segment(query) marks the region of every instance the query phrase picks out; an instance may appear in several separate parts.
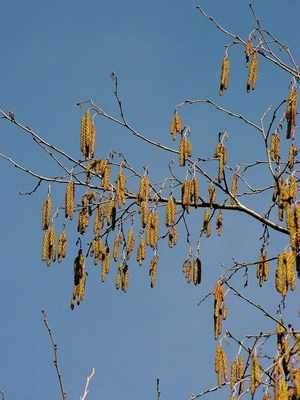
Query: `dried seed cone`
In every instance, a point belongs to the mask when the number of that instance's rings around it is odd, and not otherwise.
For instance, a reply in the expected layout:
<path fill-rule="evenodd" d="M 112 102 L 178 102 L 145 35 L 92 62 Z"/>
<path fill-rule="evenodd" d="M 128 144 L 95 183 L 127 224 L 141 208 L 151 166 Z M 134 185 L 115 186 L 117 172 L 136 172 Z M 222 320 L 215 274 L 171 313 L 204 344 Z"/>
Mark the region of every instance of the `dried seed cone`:
<path fill-rule="evenodd" d="M 278 165 L 280 161 L 280 136 L 278 132 L 276 132 L 271 135 L 270 155 L 270 157 L 271 161 L 276 162 Z"/>
<path fill-rule="evenodd" d="M 250 57 L 250 58 L 248 66 L 248 71 L 247 88 L 247 92 L 248 92 L 255 89 L 257 77 L 258 67 L 258 58 L 257 53 L 255 50 L 254 52 Z"/>
<path fill-rule="evenodd" d="M 289 147 L 288 152 L 288 168 L 292 171 L 294 167 L 295 163 L 295 159 L 296 159 L 298 153 L 298 149 L 296 145 L 295 144 L 291 144 Z"/>
<path fill-rule="evenodd" d="M 121 231 L 116 234 L 113 245 L 113 251 L 112 255 L 115 262 L 116 261 L 119 259 L 120 253 L 121 245 L 123 241 L 123 235 Z"/>
<path fill-rule="evenodd" d="M 176 216 L 176 202 L 173 196 L 171 196 L 173 195 L 169 196 L 166 208 L 166 218 L 165 216 L 166 221 L 166 225 L 167 227 L 172 226 L 175 224 Z"/>
<path fill-rule="evenodd" d="M 217 380 L 218 386 L 219 386 L 226 382 L 227 378 L 227 357 L 225 352 L 222 346 L 218 345 L 216 348 L 215 357 L 215 371 L 217 375 Z"/>
<path fill-rule="evenodd" d="M 172 137 L 173 140 L 175 140 L 178 133 L 181 133 L 182 129 L 182 120 L 178 112 L 176 110 L 175 112 L 171 122 L 170 129 L 170 133 Z"/>
<path fill-rule="evenodd" d="M 132 251 L 133 251 L 135 243 L 135 235 L 134 231 L 132 227 L 130 227 L 128 231 L 128 234 L 126 244 L 126 259 L 128 260 L 130 257 Z"/>
<path fill-rule="evenodd" d="M 228 56 L 226 54 L 223 59 L 221 70 L 220 79 L 219 95 L 223 95 L 224 91 L 228 89 L 229 85 L 230 66 L 230 61 Z"/>
<path fill-rule="evenodd" d="M 294 138 L 295 134 L 296 126 L 296 118 L 297 110 L 298 96 L 296 87 L 292 87 L 289 92 L 287 102 L 287 106 L 285 115 L 287 122 L 287 130 L 286 135 L 287 139 Z"/>
<path fill-rule="evenodd" d="M 66 257 L 67 247 L 67 235 L 65 230 L 60 234 L 58 242 L 58 251 L 57 258 L 59 263 Z"/>
<path fill-rule="evenodd" d="M 142 237 L 140 241 L 139 245 L 137 249 L 136 259 L 137 263 L 141 266 L 143 263 L 146 257 L 146 243 L 144 238 Z"/>
<path fill-rule="evenodd" d="M 250 391 L 252 395 L 253 395 L 260 384 L 261 382 L 261 373 L 259 361 L 258 357 L 255 355 L 253 355 L 251 361 L 251 367 L 250 386 Z"/>
<path fill-rule="evenodd" d="M 42 228 L 43 230 L 47 230 L 49 228 L 51 215 L 52 209 L 52 199 L 50 194 L 48 194 L 47 199 L 44 201 L 42 209 Z"/>
<path fill-rule="evenodd" d="M 74 187 L 74 183 L 75 182 L 71 181 L 66 185 L 65 202 L 65 218 L 71 220 L 73 216 L 74 210 L 74 191 L 75 191 Z"/>
<path fill-rule="evenodd" d="M 197 256 L 193 261 L 193 282 L 195 286 L 199 285 L 201 282 L 201 262 L 199 258 Z"/>
<path fill-rule="evenodd" d="M 150 287 L 153 288 L 156 286 L 157 276 L 158 256 L 154 256 L 151 260 L 150 262 L 149 269 L 150 283 Z"/>

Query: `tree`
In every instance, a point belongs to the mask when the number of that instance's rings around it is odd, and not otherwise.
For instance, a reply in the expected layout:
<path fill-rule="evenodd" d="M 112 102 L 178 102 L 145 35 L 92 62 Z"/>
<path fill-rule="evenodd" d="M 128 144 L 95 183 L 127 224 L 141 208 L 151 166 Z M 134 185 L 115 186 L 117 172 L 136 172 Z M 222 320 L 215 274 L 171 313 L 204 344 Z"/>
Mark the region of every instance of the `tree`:
<path fill-rule="evenodd" d="M 81 120 L 79 139 L 80 156 L 46 139 L 33 127 L 22 121 L 17 112 L 1 109 L 2 123 L 9 123 L 30 138 L 42 153 L 41 161 L 44 165 L 45 156 L 54 163 L 42 174 L 1 152 L 1 157 L 34 179 L 32 190 L 22 194 L 32 196 L 43 194 L 42 213 L 42 260 L 49 267 L 58 262 L 73 266 L 72 291 L 69 304 L 78 313 L 85 295 L 86 284 L 90 286 L 88 298 L 92 297 L 96 289 L 91 282 L 97 277 L 108 286 L 112 274 L 115 287 L 125 293 L 130 290 L 131 280 L 139 273 L 137 264 L 141 266 L 151 288 L 156 288 L 163 268 L 160 260 L 166 260 L 166 248 L 171 248 L 179 256 L 185 280 L 197 288 L 198 303 L 202 308 L 207 300 L 207 329 L 211 333 L 210 346 L 214 355 L 216 383 L 208 386 L 206 377 L 201 383 L 201 390 L 190 397 L 195 399 L 211 393 L 236 399 L 246 396 L 259 398 L 292 399 L 300 397 L 299 332 L 295 323 L 295 301 L 296 275 L 299 270 L 300 224 L 300 207 L 297 201 L 297 86 L 299 72 L 293 51 L 264 26 L 251 2 L 249 9 L 253 23 L 244 36 L 226 28 L 199 6 L 196 11 L 222 33 L 225 40 L 225 48 L 220 69 L 219 93 L 225 101 L 241 95 L 239 107 L 243 108 L 243 101 L 248 112 L 234 110 L 206 97 L 182 100 L 169 112 L 170 134 L 156 139 L 140 130 L 131 121 L 121 94 L 118 73 L 112 73 L 111 78 L 117 112 L 111 112 L 91 98 L 77 101 Z M 215 122 L 219 129 L 209 138 L 190 122 L 192 106 L 207 106 L 225 117 Z M 227 229 L 230 247 L 238 247 L 226 252 L 221 271 L 207 271 L 212 252 L 221 240 L 210 236 L 222 235 L 223 219 L 233 229 Z M 142 157 L 137 153 L 143 148 L 153 148 L 164 160 L 167 168 L 152 166 L 145 152 Z M 264 85 L 261 75 L 266 77 L 268 71 L 279 83 L 282 75 L 285 91 L 273 88 L 271 101 L 268 92 L 269 82 Z M 59 379 L 62 398 L 65 391 L 57 361 L 56 346 L 45 312 L 43 319 L 53 345 L 56 372 Z M 117 134 L 112 149 L 104 153 L 101 145 L 108 136 L 102 132 L 109 127 Z M 186 326 L 185 339 L 187 346 L 199 352 L 200 343 L 194 339 Z M 136 145 L 136 155 L 118 137 L 126 132 Z M 257 236 L 257 242 L 247 241 L 247 247 L 239 251 L 241 240 L 248 232 Z M 165 269 L 164 291 L 172 291 L 172 275 Z M 239 320 L 235 313 L 244 311 L 251 322 Z M 237 125 L 244 136 L 242 140 L 236 138 Z M 258 118 L 251 115 L 257 110 L 262 110 Z M 242 76 L 244 81 L 240 86 L 236 83 Z M 86 343 L 80 345 L 81 351 L 86 349 Z M 109 378 L 101 372 L 102 381 Z M 157 397 L 161 393 L 158 380 Z M 209 110 L 202 117 L 210 118 Z M 255 93 L 260 84 L 264 89 Z M 213 242 L 209 248 L 206 238 Z M 126 337 L 120 343 L 126 346 Z M 57 278 L 63 271 L 56 271 Z M 46 272 L 48 277 L 54 268 Z M 267 99 L 262 102 L 262 93 Z"/>

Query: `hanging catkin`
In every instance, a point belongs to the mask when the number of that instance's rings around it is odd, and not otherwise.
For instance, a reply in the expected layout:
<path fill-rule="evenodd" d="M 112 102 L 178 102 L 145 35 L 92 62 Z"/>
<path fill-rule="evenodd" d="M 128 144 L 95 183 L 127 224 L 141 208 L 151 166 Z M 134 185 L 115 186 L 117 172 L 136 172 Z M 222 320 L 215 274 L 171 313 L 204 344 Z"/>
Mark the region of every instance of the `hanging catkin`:
<path fill-rule="evenodd" d="M 58 242 L 58 247 L 57 258 L 59 263 L 65 258 L 67 250 L 67 235 L 65 230 L 62 230 L 64 231 L 60 234 Z"/>
<path fill-rule="evenodd" d="M 287 122 L 287 130 L 286 135 L 287 139 L 294 138 L 295 134 L 296 126 L 296 121 L 297 107 L 298 97 L 297 90 L 295 86 L 293 86 L 290 90 L 288 95 L 286 112 L 285 115 Z"/>
<path fill-rule="evenodd" d="M 144 261 L 146 257 L 146 243 L 144 238 L 142 237 L 141 237 L 139 245 L 137 249 L 136 258 L 137 263 L 141 266 Z"/>
<path fill-rule="evenodd" d="M 119 231 L 116 235 L 114 240 L 113 247 L 113 257 L 114 261 L 117 261 L 120 255 L 120 251 L 123 240 L 123 235 L 121 231 Z"/>
<path fill-rule="evenodd" d="M 84 159 L 89 159 L 93 158 L 94 154 L 96 137 L 96 130 L 94 122 L 91 119 L 90 111 L 88 109 L 83 115 L 81 120 L 80 139 L 80 148 Z"/>
<path fill-rule="evenodd" d="M 288 168 L 292 171 L 294 167 L 295 163 L 295 160 L 298 153 L 298 149 L 296 145 L 294 143 L 290 145 L 288 151 Z"/>
<path fill-rule="evenodd" d="M 170 133 L 172 137 L 173 140 L 175 140 L 178 133 L 181 133 L 182 129 L 182 120 L 178 112 L 176 110 L 175 112 L 171 122 L 170 129 Z"/>
<path fill-rule="evenodd" d="M 248 92 L 255 89 L 257 77 L 258 65 L 258 58 L 257 53 L 255 50 L 252 55 L 250 57 L 248 65 L 248 71 L 247 88 L 247 92 Z"/>
<path fill-rule="evenodd" d="M 270 153 L 270 157 L 271 161 L 276 162 L 278 165 L 280 161 L 280 136 L 278 132 L 276 132 L 271 135 Z"/>
<path fill-rule="evenodd" d="M 126 202 L 126 177 L 124 173 L 123 169 L 121 169 L 117 177 L 116 190 L 116 201 L 118 208 L 121 208 Z"/>
<path fill-rule="evenodd" d="M 66 185 L 65 202 L 65 218 L 71 220 L 73 216 L 74 210 L 74 183 L 75 182 L 71 181 Z"/>
<path fill-rule="evenodd" d="M 269 272 L 269 268 L 268 257 L 266 251 L 262 249 L 260 255 L 260 259 L 258 264 L 257 265 L 256 277 L 259 282 L 259 286 L 262 287 L 262 286 L 268 279 Z"/>
<path fill-rule="evenodd" d="M 148 202 L 150 191 L 150 186 L 149 179 L 147 173 L 140 178 L 139 190 L 138 194 L 137 199 L 138 204 L 141 204 L 142 201 L 144 201 Z"/>
<path fill-rule="evenodd" d="M 219 95 L 223 96 L 224 91 L 228 89 L 229 85 L 230 66 L 230 61 L 228 56 L 226 55 L 225 55 L 222 62 L 220 78 Z"/>
<path fill-rule="evenodd" d="M 151 259 L 149 267 L 150 285 L 150 287 L 153 288 L 156 286 L 157 276 L 157 272 L 158 256 L 156 255 Z"/>
<path fill-rule="evenodd" d="M 217 375 L 217 381 L 218 387 L 227 381 L 227 357 L 225 352 L 222 346 L 221 345 L 217 345 L 215 355 L 215 371 Z"/>
<path fill-rule="evenodd" d="M 193 205 L 197 208 L 200 204 L 200 193 L 199 184 L 199 180 L 197 176 L 194 176 L 191 180 L 191 201 Z"/>
<path fill-rule="evenodd" d="M 172 226 L 175 224 L 176 216 L 176 202 L 173 196 L 171 195 L 170 195 L 167 202 L 165 219 L 167 227 Z"/>
<path fill-rule="evenodd" d="M 220 184 L 223 179 L 224 181 L 224 171 L 225 165 L 227 161 L 227 152 L 225 147 L 222 143 L 218 143 L 216 147 L 214 156 L 218 159 L 218 181 Z"/>
<path fill-rule="evenodd" d="M 211 235 L 211 218 L 210 213 L 208 208 L 205 208 L 203 220 L 203 225 L 202 230 L 203 232 L 206 236 L 208 239 Z"/>
<path fill-rule="evenodd" d="M 237 204 L 237 197 L 238 181 L 239 177 L 235 172 L 232 176 L 231 187 L 230 191 L 231 195 L 230 199 L 231 205 L 236 206 Z"/>
<path fill-rule="evenodd" d="M 52 199 L 50 193 L 48 193 L 48 195 L 46 199 L 43 204 L 42 211 L 42 228 L 43 230 L 47 230 L 49 227 L 52 209 Z"/>
<path fill-rule="evenodd" d="M 253 355 L 251 359 L 251 366 L 250 385 L 250 391 L 253 396 L 260 383 L 261 383 L 261 373 L 259 361 L 258 357 L 255 355 Z"/>

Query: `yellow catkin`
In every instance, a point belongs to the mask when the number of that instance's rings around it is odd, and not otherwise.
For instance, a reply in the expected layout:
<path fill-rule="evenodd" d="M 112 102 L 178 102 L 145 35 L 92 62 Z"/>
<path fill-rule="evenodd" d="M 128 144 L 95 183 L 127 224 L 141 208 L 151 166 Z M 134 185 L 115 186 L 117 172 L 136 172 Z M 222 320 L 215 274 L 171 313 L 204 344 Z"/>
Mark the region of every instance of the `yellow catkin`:
<path fill-rule="evenodd" d="M 182 205 L 184 209 L 188 212 L 189 212 L 189 208 L 191 204 L 191 182 L 189 179 L 185 179 L 185 180 L 182 186 Z"/>
<path fill-rule="evenodd" d="M 111 189 L 110 178 L 111 168 L 109 164 L 107 163 L 104 168 L 102 178 L 102 185 L 104 189 L 105 190 L 109 190 Z"/>
<path fill-rule="evenodd" d="M 147 224 L 149 212 L 148 209 L 148 201 L 144 200 L 142 201 L 141 201 L 140 205 L 141 223 L 142 227 L 145 228 L 146 224 Z"/>
<path fill-rule="evenodd" d="M 175 224 L 176 216 L 176 202 L 173 196 L 171 195 L 170 195 L 167 202 L 165 219 L 166 225 L 167 227 L 172 226 Z"/>
<path fill-rule="evenodd" d="M 103 225 L 104 220 L 103 209 L 99 204 L 96 207 L 95 212 L 95 216 L 93 230 L 95 236 L 100 235 Z"/>
<path fill-rule="evenodd" d="M 135 243 L 135 235 L 134 231 L 132 227 L 130 227 L 128 231 L 126 243 L 126 259 L 128 260 L 130 257 L 132 251 L 133 251 Z"/>
<path fill-rule="evenodd" d="M 247 88 L 247 92 L 248 92 L 255 89 L 257 77 L 258 67 L 258 58 L 257 53 L 255 50 L 252 55 L 250 57 L 248 65 L 248 69 Z"/>
<path fill-rule="evenodd" d="M 278 132 L 276 132 L 271 135 L 270 153 L 270 157 L 271 161 L 276 162 L 278 165 L 280 161 L 280 136 Z"/>
<path fill-rule="evenodd" d="M 157 210 L 153 209 L 149 215 L 148 221 L 149 227 L 149 243 L 146 244 L 148 244 L 153 248 L 155 248 L 157 244 L 159 232 L 159 216 Z"/>
<path fill-rule="evenodd" d="M 251 359 L 251 367 L 250 386 L 250 391 L 253 396 L 260 383 L 261 383 L 261 373 L 259 361 L 258 357 L 255 355 L 253 355 Z"/>
<path fill-rule="evenodd" d="M 222 322 L 225 316 L 223 312 L 224 308 L 224 289 L 222 284 L 221 281 L 217 281 L 216 285 L 215 286 L 213 294 L 214 294 L 214 332 L 216 340 L 221 334 L 222 330 Z"/>
<path fill-rule="evenodd" d="M 300 247 L 300 203 L 297 202 L 295 205 L 294 210 L 294 218 L 296 229 L 296 242 L 295 240 L 296 249 L 299 249 Z"/>
<path fill-rule="evenodd" d="M 286 252 L 286 275 L 287 285 L 289 289 L 293 291 L 295 289 L 296 281 L 296 256 L 294 252 L 295 251 L 289 250 L 291 251 Z"/>
<path fill-rule="evenodd" d="M 45 230 L 43 234 L 42 245 L 42 261 L 46 262 L 48 266 L 51 264 L 51 256 L 49 250 L 50 249 L 49 242 L 50 237 L 49 233 L 50 233 L 49 229 L 47 230 Z"/>
<path fill-rule="evenodd" d="M 296 223 L 294 213 L 295 213 L 293 207 L 288 203 L 287 203 L 285 208 L 286 214 L 286 224 L 288 228 L 290 236 L 290 243 L 292 248 L 295 249 L 296 247 L 296 233 L 297 235 L 296 228 Z"/>
<path fill-rule="evenodd" d="M 58 242 L 58 249 L 57 256 L 58 262 L 60 262 L 66 257 L 67 247 L 67 235 L 65 230 L 60 234 Z"/>
<path fill-rule="evenodd" d="M 227 357 L 225 352 L 222 346 L 218 345 L 216 348 L 215 357 L 215 371 L 217 375 L 217 380 L 218 386 L 219 386 L 226 382 L 227 378 Z"/>
<path fill-rule="evenodd" d="M 90 111 L 88 109 L 83 115 L 81 120 L 80 141 L 80 146 L 82 154 L 85 160 L 86 159 L 90 159 L 94 156 L 95 140 L 96 133 L 95 130 L 95 126 L 91 119 Z"/>
<path fill-rule="evenodd" d="M 210 208 L 213 208 L 213 204 L 216 203 L 216 197 L 217 193 L 216 192 L 216 188 L 213 184 L 209 184 L 208 189 L 208 201 L 210 205 Z"/>
<path fill-rule="evenodd" d="M 278 258 L 277 267 L 275 274 L 275 286 L 277 291 L 283 296 L 285 296 L 287 292 L 288 288 L 287 283 L 287 272 L 286 257 L 286 253 L 284 252 L 280 254 L 279 254 Z"/>
<path fill-rule="evenodd" d="M 231 205 L 235 206 L 236 204 L 237 206 L 237 198 L 238 180 L 239 177 L 235 172 L 232 176 L 231 187 L 230 191 L 231 195 L 230 200 Z"/>
<path fill-rule="evenodd" d="M 220 78 L 219 95 L 223 95 L 224 91 L 228 89 L 229 85 L 230 67 L 230 61 L 228 56 L 226 55 L 225 55 L 222 62 Z"/>
<path fill-rule="evenodd" d="M 203 220 L 203 226 L 202 230 L 203 232 L 206 236 L 208 239 L 211 235 L 211 218 L 210 213 L 208 208 L 205 208 Z"/>
<path fill-rule="evenodd" d="M 49 248 L 51 260 L 54 262 L 56 261 L 57 251 L 56 234 L 55 225 L 53 222 L 49 228 Z"/>
<path fill-rule="evenodd" d="M 119 231 L 116 235 L 114 240 L 113 247 L 113 253 L 112 253 L 114 261 L 117 261 L 120 255 L 121 243 L 122 245 L 123 239 L 123 235 L 121 231 Z"/>
<path fill-rule="evenodd" d="M 100 276 L 101 282 L 105 282 L 106 279 L 110 269 L 110 255 L 109 248 L 110 247 L 106 246 L 104 251 L 103 254 L 101 268 L 101 272 Z"/>
<path fill-rule="evenodd" d="M 191 283 L 193 280 L 193 270 L 192 261 L 191 263 L 190 259 L 185 259 L 183 263 L 183 267 L 182 270 L 185 276 L 186 281 L 187 283 Z"/>
<path fill-rule="evenodd" d="M 116 188 L 116 199 L 118 208 L 121 208 L 126 202 L 126 177 L 123 170 L 121 170 L 118 175 L 117 179 Z"/>
<path fill-rule="evenodd" d="M 224 170 L 227 160 L 227 152 L 225 147 L 222 143 L 218 143 L 216 147 L 214 156 L 218 159 L 219 163 L 218 170 L 218 180 L 219 184 L 223 179 L 224 181 Z"/>
<path fill-rule="evenodd" d="M 124 293 L 127 293 L 129 285 L 129 269 L 127 264 L 123 264 L 122 275 L 122 286 L 121 288 Z"/>
<path fill-rule="evenodd" d="M 117 270 L 115 278 L 115 287 L 117 290 L 121 289 L 122 285 L 122 272 L 123 266 L 124 265 L 120 264 L 117 269 Z"/>
<path fill-rule="evenodd" d="M 237 377 L 239 382 L 240 380 L 239 391 L 239 393 L 242 393 L 243 391 L 243 381 L 241 381 L 243 379 L 244 375 L 245 366 L 244 365 L 244 361 L 242 357 L 243 356 L 238 356 L 237 361 Z"/>
<path fill-rule="evenodd" d="M 193 268 L 193 282 L 195 286 L 199 285 L 201 282 L 201 262 L 199 258 L 200 257 L 195 257 L 192 264 Z"/>
<path fill-rule="evenodd" d="M 272 397 L 270 393 L 265 393 L 263 396 L 262 400 L 272 400 Z"/>
<path fill-rule="evenodd" d="M 233 389 L 238 380 L 238 370 L 237 361 L 238 360 L 234 359 L 231 364 L 230 367 L 230 388 Z"/>
<path fill-rule="evenodd" d="M 139 245 L 137 249 L 136 258 L 137 263 L 141 266 L 143 263 L 146 257 L 146 243 L 144 238 L 142 237 L 141 237 Z"/>
<path fill-rule="evenodd" d="M 288 152 L 288 164 L 287 162 L 288 168 L 292 171 L 293 169 L 295 164 L 295 160 L 297 156 L 298 152 L 298 149 L 296 145 L 295 144 L 291 144 L 289 147 Z"/>
<path fill-rule="evenodd" d="M 287 130 L 286 135 L 287 139 L 294 138 L 296 129 L 296 120 L 297 108 L 298 96 L 296 87 L 292 87 L 289 92 L 287 102 L 287 106 L 285 115 L 287 122 Z"/>
<path fill-rule="evenodd" d="M 80 249 L 77 256 L 74 261 L 74 279 L 73 292 L 71 304 L 71 309 L 74 309 L 75 305 L 79 305 L 82 300 L 83 300 L 85 293 L 85 289 L 86 283 L 87 273 L 85 270 L 85 258 L 83 254 L 82 255 L 82 250 Z"/>
<path fill-rule="evenodd" d="M 149 197 L 150 193 L 150 184 L 149 179 L 147 173 L 140 178 L 139 190 L 138 194 L 137 199 L 138 204 L 141 204 L 142 201 L 144 201 L 148 202 Z"/>
<path fill-rule="evenodd" d="M 223 215 L 221 210 L 220 210 L 217 215 L 216 220 L 216 231 L 218 236 L 220 236 L 222 234 L 223 226 Z"/>
<path fill-rule="evenodd" d="M 180 141 L 179 146 L 179 166 L 185 166 L 188 159 L 192 154 L 192 145 L 190 141 L 187 136 L 183 135 Z"/>
<path fill-rule="evenodd" d="M 265 250 L 261 250 L 260 259 L 258 265 L 257 263 L 256 277 L 259 282 L 260 287 L 268 280 L 269 272 L 269 267 L 268 258 L 267 254 Z"/>
<path fill-rule="evenodd" d="M 295 392 L 296 398 L 300 398 L 300 372 L 299 370 L 297 371 L 293 374 L 293 380 Z"/>
<path fill-rule="evenodd" d="M 74 183 L 73 181 L 69 181 L 66 187 L 65 200 L 65 218 L 71 220 L 73 216 L 74 210 Z"/>
<path fill-rule="evenodd" d="M 46 199 L 43 204 L 42 211 L 42 228 L 43 230 L 47 230 L 49 228 L 51 215 L 52 209 L 52 199 L 50 194 L 49 193 Z"/>
<path fill-rule="evenodd" d="M 297 193 L 298 189 L 296 177 L 294 175 L 290 175 L 288 180 L 289 192 L 289 200 L 291 201 L 295 201 L 297 197 Z"/>
<path fill-rule="evenodd" d="M 193 205 L 197 208 L 200 204 L 200 193 L 199 184 L 199 180 L 195 175 L 191 180 L 191 201 Z"/>
<path fill-rule="evenodd" d="M 170 129 L 170 133 L 172 137 L 173 140 L 175 140 L 178 133 L 181 133 L 182 129 L 182 120 L 178 112 L 176 110 L 175 112 L 171 122 Z"/>
<path fill-rule="evenodd" d="M 88 227 L 89 219 L 89 214 L 87 210 L 87 209 L 82 208 L 82 209 L 79 214 L 78 224 L 77 229 L 80 234 L 84 234 L 86 231 Z"/>
<path fill-rule="evenodd" d="M 178 233 L 175 226 L 170 226 L 168 230 L 168 246 L 171 248 L 175 246 L 178 240 Z"/>
<path fill-rule="evenodd" d="M 254 53 L 255 51 L 252 40 L 250 39 L 249 39 L 246 44 L 245 46 L 245 50 L 246 62 L 248 63 L 250 58 Z"/>
<path fill-rule="evenodd" d="M 153 288 L 156 286 L 157 277 L 157 273 L 158 257 L 156 254 L 151 260 L 150 262 L 149 269 L 150 283 L 150 287 Z"/>

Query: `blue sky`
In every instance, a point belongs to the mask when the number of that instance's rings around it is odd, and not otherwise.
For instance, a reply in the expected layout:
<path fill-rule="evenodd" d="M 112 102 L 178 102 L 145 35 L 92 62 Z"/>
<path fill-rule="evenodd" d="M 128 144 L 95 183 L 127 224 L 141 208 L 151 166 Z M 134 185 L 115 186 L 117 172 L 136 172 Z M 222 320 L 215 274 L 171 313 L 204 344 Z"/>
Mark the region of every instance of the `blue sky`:
<path fill-rule="evenodd" d="M 4 391 L 7 399 L 59 398 L 59 394 L 48 336 L 41 320 L 41 310 L 46 309 L 57 340 L 65 388 L 70 399 L 79 398 L 87 372 L 94 366 L 97 373 L 91 385 L 89 399 L 109 398 L 153 399 L 155 395 L 155 380 L 161 378 L 161 399 L 185 399 L 190 395 L 216 383 L 213 367 L 215 343 L 213 339 L 212 299 L 198 307 L 196 302 L 212 288 L 223 264 L 229 265 L 234 256 L 239 260 L 253 260 L 258 256 L 261 227 L 257 222 L 233 213 L 224 216 L 224 236 L 202 241 L 203 282 L 197 289 L 186 284 L 181 269 L 186 250 L 183 229 L 179 244 L 171 252 L 166 245 L 160 247 L 159 273 L 157 289 L 149 289 L 147 264 L 140 268 L 132 260 L 129 292 L 125 295 L 116 291 L 113 286 L 113 276 L 104 284 L 99 283 L 99 273 L 90 265 L 86 300 L 72 313 L 69 308 L 75 245 L 70 245 L 67 260 L 48 269 L 40 262 L 40 209 L 48 188 L 44 184 L 33 196 L 19 196 L 17 192 L 30 190 L 35 183 L 32 179 L 1 160 L 2 182 L 2 270 L 0 298 L 1 331 L 0 336 L 0 390 Z M 168 134 L 169 124 L 175 105 L 187 98 L 211 98 L 231 109 L 244 113 L 256 121 L 269 105 L 279 103 L 286 95 L 290 77 L 261 60 L 257 90 L 249 95 L 245 93 L 246 69 L 242 50 L 238 47 L 230 52 L 232 63 L 231 87 L 221 99 L 218 94 L 219 69 L 227 39 L 213 28 L 196 10 L 194 1 L 128 1 L 101 2 L 93 0 L 83 2 L 59 1 L 43 2 L 10 0 L 2 3 L 0 16 L 1 54 L 1 81 L 0 100 L 1 108 L 13 111 L 18 119 L 35 128 L 40 135 L 63 148 L 79 159 L 79 127 L 81 112 L 75 105 L 78 101 L 91 97 L 108 112 L 118 115 L 110 75 L 113 70 L 119 76 L 120 91 L 128 120 L 144 134 L 169 146 L 174 146 Z M 192 128 L 193 153 L 198 156 L 213 155 L 219 130 L 229 130 L 229 165 L 262 157 L 261 141 L 256 132 L 203 105 L 194 105 L 182 109 L 183 120 Z M 154 182 L 168 175 L 168 162 L 172 157 L 135 139 L 126 132 L 101 119 L 97 120 L 98 143 L 97 154 L 102 158 L 112 149 L 122 151 L 133 166 L 141 171 L 143 165 L 148 165 Z M 268 28 L 290 45 L 299 60 L 299 3 L 295 0 L 286 0 L 284 8 L 278 1 L 257 2 L 257 11 Z M 34 145 L 32 140 L 2 120 L 0 127 L 2 137 L 0 150 L 40 173 L 50 174 L 57 169 Z M 205 0 L 201 4 L 226 26 L 246 37 L 253 25 L 246 0 L 223 2 Z M 263 317 L 228 295 L 229 317 L 225 325 L 240 335 L 255 331 L 257 326 L 273 328 Z M 274 298 L 279 301 L 272 279 L 259 291 L 253 272 L 246 293 L 275 311 Z M 201 211 L 188 218 L 195 241 L 202 223 Z M 295 293 L 289 297 L 290 307 L 286 312 L 287 319 L 296 324 L 297 300 Z M 286 239 L 274 233 L 270 250 L 277 254 L 286 244 Z M 63 189 L 53 187 L 57 206 L 63 201 Z M 265 183 L 270 177 L 257 171 L 251 177 L 257 184 L 261 178 Z M 70 237 L 75 238 L 76 221 L 69 228 Z M 237 349 L 228 342 L 226 350 L 233 355 Z M 230 395 L 226 391 L 212 397 L 223 399 Z M 237 278 L 236 287 L 242 283 Z M 254 205 L 260 209 L 260 201 Z"/>

